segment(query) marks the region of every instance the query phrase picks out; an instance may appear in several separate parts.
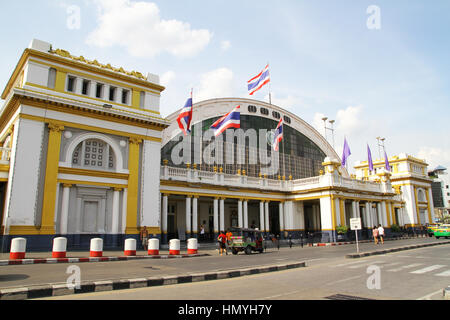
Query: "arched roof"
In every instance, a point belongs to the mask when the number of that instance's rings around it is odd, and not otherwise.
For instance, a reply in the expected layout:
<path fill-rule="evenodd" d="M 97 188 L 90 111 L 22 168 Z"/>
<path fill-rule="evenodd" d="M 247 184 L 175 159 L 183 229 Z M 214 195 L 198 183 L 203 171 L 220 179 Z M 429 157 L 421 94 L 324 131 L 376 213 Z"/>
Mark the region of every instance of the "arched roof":
<path fill-rule="evenodd" d="M 242 98 L 218 98 L 216 99 L 211 99 L 198 102 L 193 105 L 193 117 L 191 125 L 193 125 L 204 120 L 223 115 L 230 111 L 239 104 L 241 106 L 240 111 L 242 115 L 246 115 L 257 116 L 265 118 L 269 118 L 275 121 L 279 121 L 272 116 L 272 111 L 278 111 L 282 116 L 288 116 L 291 120 L 291 124 L 283 123 L 300 132 L 318 146 L 329 158 L 339 160 L 341 159 L 332 147 L 320 133 L 305 121 L 291 112 L 284 109 L 278 106 L 257 100 Z M 181 132 L 176 121 L 180 111 L 180 108 L 166 118 L 171 124 L 163 132 L 162 144 L 163 146 L 167 143 Z M 257 113 L 249 112 L 248 108 L 249 104 L 257 107 Z M 266 115 L 260 113 L 260 107 L 267 108 L 270 112 Z"/>

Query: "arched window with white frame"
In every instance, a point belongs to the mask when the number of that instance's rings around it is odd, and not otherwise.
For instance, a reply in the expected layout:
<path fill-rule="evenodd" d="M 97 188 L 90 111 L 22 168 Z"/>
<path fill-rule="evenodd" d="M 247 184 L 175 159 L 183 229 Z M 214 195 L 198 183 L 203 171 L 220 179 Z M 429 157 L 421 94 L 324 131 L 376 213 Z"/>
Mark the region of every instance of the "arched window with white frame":
<path fill-rule="evenodd" d="M 114 152 L 110 145 L 104 141 L 99 139 L 87 139 L 79 143 L 75 149 L 72 155 L 72 166 L 98 170 L 116 170 L 116 160 Z"/>

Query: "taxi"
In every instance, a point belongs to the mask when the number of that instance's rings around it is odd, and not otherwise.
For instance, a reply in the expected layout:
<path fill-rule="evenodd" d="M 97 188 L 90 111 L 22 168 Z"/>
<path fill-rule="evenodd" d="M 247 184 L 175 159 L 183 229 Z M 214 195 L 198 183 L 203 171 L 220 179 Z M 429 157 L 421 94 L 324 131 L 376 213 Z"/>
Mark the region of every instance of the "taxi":
<path fill-rule="evenodd" d="M 430 237 L 431 237 L 435 234 L 434 233 L 441 224 L 442 226 L 442 223 L 432 223 L 434 224 L 429 224 L 427 228 L 427 232 Z"/>
<path fill-rule="evenodd" d="M 434 232 L 434 236 L 438 239 L 441 237 L 450 238 L 450 224 L 441 224 Z"/>

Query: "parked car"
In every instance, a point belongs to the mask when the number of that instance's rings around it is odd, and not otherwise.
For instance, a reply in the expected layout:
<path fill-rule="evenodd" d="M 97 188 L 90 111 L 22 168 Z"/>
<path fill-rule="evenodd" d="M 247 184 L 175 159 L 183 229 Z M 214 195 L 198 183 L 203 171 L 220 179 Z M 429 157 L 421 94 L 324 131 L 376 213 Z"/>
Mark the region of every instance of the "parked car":
<path fill-rule="evenodd" d="M 434 232 L 434 236 L 438 239 L 441 237 L 450 238 L 450 224 L 441 224 Z"/>

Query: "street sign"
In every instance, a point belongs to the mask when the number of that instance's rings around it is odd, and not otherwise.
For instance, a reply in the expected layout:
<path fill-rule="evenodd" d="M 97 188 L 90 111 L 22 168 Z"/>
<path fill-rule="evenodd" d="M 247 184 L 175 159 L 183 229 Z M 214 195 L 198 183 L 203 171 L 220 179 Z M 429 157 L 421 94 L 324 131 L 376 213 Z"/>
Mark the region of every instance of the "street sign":
<path fill-rule="evenodd" d="M 350 226 L 351 230 L 360 230 L 362 229 L 361 222 L 361 218 L 351 218 L 350 221 Z"/>

